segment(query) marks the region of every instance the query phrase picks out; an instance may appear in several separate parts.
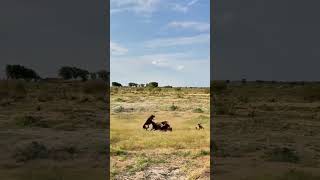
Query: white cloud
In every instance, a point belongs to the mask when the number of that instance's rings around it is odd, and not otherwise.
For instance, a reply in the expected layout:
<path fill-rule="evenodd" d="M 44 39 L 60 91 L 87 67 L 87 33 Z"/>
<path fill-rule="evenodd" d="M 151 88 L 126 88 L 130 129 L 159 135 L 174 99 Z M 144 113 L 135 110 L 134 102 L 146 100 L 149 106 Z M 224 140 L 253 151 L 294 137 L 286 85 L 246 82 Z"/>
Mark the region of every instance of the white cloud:
<path fill-rule="evenodd" d="M 199 1 L 200 0 L 191 0 L 188 4 L 188 6 L 191 6 Z"/>
<path fill-rule="evenodd" d="M 179 4 L 174 4 L 172 8 L 174 10 L 180 12 L 186 13 L 188 10 L 188 6 L 184 6 Z"/>
<path fill-rule="evenodd" d="M 163 67 L 168 67 L 169 65 L 169 64 L 166 60 L 160 59 L 158 60 L 153 60 L 151 63 L 156 66 Z"/>
<path fill-rule="evenodd" d="M 133 82 L 144 83 L 154 81 L 159 82 L 160 85 L 188 86 L 208 86 L 210 81 L 210 62 L 209 57 L 200 57 L 194 52 L 182 52 L 178 53 L 161 53 L 151 54 L 139 56 L 115 56 L 111 57 L 110 65 L 111 67 L 111 80 L 119 82 L 126 84 L 129 82 Z M 194 84 L 195 82 L 199 82 L 199 84 Z"/>
<path fill-rule="evenodd" d="M 186 5 L 178 4 L 177 3 L 173 4 L 172 9 L 173 10 L 180 12 L 186 13 L 189 9 L 189 8 L 198 2 L 200 0 L 193 0 L 189 1 Z"/>
<path fill-rule="evenodd" d="M 157 8 L 159 4 L 160 0 L 111 0 L 111 11 L 110 9 L 111 14 L 128 11 L 126 12 L 134 12 L 140 14 L 149 14 L 155 11 Z"/>
<path fill-rule="evenodd" d="M 209 31 L 210 29 L 210 25 L 211 24 L 202 22 L 188 21 L 173 21 L 168 24 L 168 27 L 179 28 L 191 29 L 203 32 L 204 31 Z"/>
<path fill-rule="evenodd" d="M 110 41 L 110 49 L 111 55 L 123 55 L 127 53 L 128 51 L 128 49 L 114 42 Z"/>
<path fill-rule="evenodd" d="M 145 42 L 145 46 L 149 48 L 169 47 L 174 46 L 189 45 L 200 44 L 209 43 L 210 39 L 210 34 L 208 33 L 204 33 L 206 34 L 200 34 L 195 36 L 183 37 L 165 38 L 160 38 L 152 40 Z"/>
<path fill-rule="evenodd" d="M 182 70 L 186 67 L 183 65 L 178 65 L 177 68 L 177 70 L 181 71 Z"/>

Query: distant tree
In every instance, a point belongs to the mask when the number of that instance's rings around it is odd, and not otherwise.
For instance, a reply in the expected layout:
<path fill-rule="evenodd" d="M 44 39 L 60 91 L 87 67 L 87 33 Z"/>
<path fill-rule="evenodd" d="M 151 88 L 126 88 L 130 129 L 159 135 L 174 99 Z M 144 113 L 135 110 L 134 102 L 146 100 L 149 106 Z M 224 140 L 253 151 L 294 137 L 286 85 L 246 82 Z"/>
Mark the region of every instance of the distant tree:
<path fill-rule="evenodd" d="M 82 81 L 84 81 L 88 80 L 89 74 L 90 73 L 86 70 L 75 67 L 64 66 L 59 69 L 59 73 L 58 75 L 64 79 L 67 80 L 72 79 L 76 79 L 81 78 Z"/>
<path fill-rule="evenodd" d="M 158 87 L 158 83 L 156 82 L 151 82 L 146 85 L 148 87 Z"/>
<path fill-rule="evenodd" d="M 99 79 L 101 79 L 105 81 L 109 81 L 109 75 L 110 73 L 105 70 L 101 70 L 97 72 Z"/>
<path fill-rule="evenodd" d="M 164 86 L 164 88 L 172 88 L 172 86 L 171 86 L 167 85 L 169 86 Z"/>
<path fill-rule="evenodd" d="M 132 87 L 138 87 L 138 84 L 131 82 L 127 84 L 129 85 L 127 86 Z"/>
<path fill-rule="evenodd" d="M 139 84 L 139 87 L 144 87 L 146 85 L 144 84 Z"/>
<path fill-rule="evenodd" d="M 6 73 L 7 79 L 19 79 L 32 80 L 37 80 L 41 78 L 34 70 L 30 69 L 20 65 L 6 65 Z"/>
<path fill-rule="evenodd" d="M 73 66 L 73 70 L 74 74 L 73 74 L 75 79 L 80 78 L 81 78 L 82 81 L 84 81 L 88 80 L 89 72 L 86 70 L 74 67 Z"/>
<path fill-rule="evenodd" d="M 87 81 L 89 76 L 89 72 L 86 70 L 78 69 L 78 75 L 81 79 L 83 81 Z"/>
<path fill-rule="evenodd" d="M 226 84 L 229 84 L 230 82 L 230 80 L 226 80 Z"/>
<path fill-rule="evenodd" d="M 72 67 L 64 66 L 60 68 L 59 71 L 58 75 L 64 79 L 67 80 L 72 79 L 74 76 L 74 72 Z"/>
<path fill-rule="evenodd" d="M 117 82 L 116 82 L 112 82 L 112 86 L 119 87 L 123 86 L 119 83 Z"/>
<path fill-rule="evenodd" d="M 97 74 L 95 73 L 90 73 L 90 77 L 92 80 L 96 80 L 97 78 Z"/>
<path fill-rule="evenodd" d="M 80 79 L 84 80 L 88 79 L 89 72 L 86 70 L 75 67 L 72 67 L 73 77 L 75 79 L 82 78 Z"/>
<path fill-rule="evenodd" d="M 241 80 L 242 84 L 246 84 L 247 80 L 244 78 Z"/>

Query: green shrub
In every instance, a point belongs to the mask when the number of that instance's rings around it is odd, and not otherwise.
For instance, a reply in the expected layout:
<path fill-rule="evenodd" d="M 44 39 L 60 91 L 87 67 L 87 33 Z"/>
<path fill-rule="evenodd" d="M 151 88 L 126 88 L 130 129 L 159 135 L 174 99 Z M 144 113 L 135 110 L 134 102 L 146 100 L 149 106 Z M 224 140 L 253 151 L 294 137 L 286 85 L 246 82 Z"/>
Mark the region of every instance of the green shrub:
<path fill-rule="evenodd" d="M 170 106 L 169 105 L 169 110 L 172 111 L 176 111 L 178 108 L 179 107 L 173 104 Z"/>
<path fill-rule="evenodd" d="M 123 85 L 117 82 L 112 82 L 112 86 L 117 87 L 121 87 Z"/>
<path fill-rule="evenodd" d="M 192 111 L 195 113 L 203 113 L 204 112 L 201 108 L 197 108 Z"/>
<path fill-rule="evenodd" d="M 121 106 L 118 106 L 114 108 L 113 111 L 117 113 L 124 112 L 125 110 L 125 108 Z"/>
<path fill-rule="evenodd" d="M 125 102 L 125 100 L 121 98 L 117 98 L 116 97 L 115 102 Z"/>
<path fill-rule="evenodd" d="M 119 156 L 126 155 L 129 153 L 127 151 L 117 148 L 118 149 L 112 148 L 111 147 L 110 155 L 113 156 Z"/>
<path fill-rule="evenodd" d="M 153 88 L 158 87 L 158 83 L 156 82 L 151 82 L 149 83 L 145 86 Z"/>

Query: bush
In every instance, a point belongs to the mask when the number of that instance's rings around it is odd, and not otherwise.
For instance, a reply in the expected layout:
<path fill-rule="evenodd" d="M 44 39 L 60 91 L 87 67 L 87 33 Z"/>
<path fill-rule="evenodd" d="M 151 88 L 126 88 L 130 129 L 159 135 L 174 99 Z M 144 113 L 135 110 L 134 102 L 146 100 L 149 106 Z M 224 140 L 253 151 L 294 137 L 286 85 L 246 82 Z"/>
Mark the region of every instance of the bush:
<path fill-rule="evenodd" d="M 138 84 L 131 82 L 127 84 L 129 85 L 127 86 L 132 87 L 138 87 Z"/>
<path fill-rule="evenodd" d="M 151 88 L 158 87 L 158 83 L 156 82 L 151 82 L 146 85 L 148 87 L 153 87 Z"/>
<path fill-rule="evenodd" d="M 201 108 L 197 108 L 192 111 L 195 113 L 203 113 L 204 112 Z"/>
<path fill-rule="evenodd" d="M 242 84 L 246 84 L 247 82 L 247 81 L 244 77 L 241 81 Z"/>
<path fill-rule="evenodd" d="M 117 113 L 124 112 L 125 110 L 125 108 L 121 106 L 118 106 L 114 108 L 113 111 Z"/>
<path fill-rule="evenodd" d="M 20 65 L 7 65 L 6 68 L 6 72 L 7 78 L 14 79 L 22 79 L 29 80 L 33 79 L 36 80 L 40 79 L 40 76 L 33 70 Z"/>
<path fill-rule="evenodd" d="M 123 85 L 117 82 L 112 82 L 112 86 L 119 87 L 120 87 L 122 86 Z"/>
<path fill-rule="evenodd" d="M 116 149 L 112 148 L 111 149 L 110 155 L 112 156 L 116 156 L 127 155 L 128 153 L 128 152 L 119 148 Z"/>
<path fill-rule="evenodd" d="M 116 100 L 115 98 L 115 102 L 125 102 L 125 100 L 121 98 L 117 98 Z"/>
<path fill-rule="evenodd" d="M 178 106 L 175 106 L 173 103 L 170 107 L 169 105 L 169 110 L 172 111 L 174 111 L 178 109 Z"/>
<path fill-rule="evenodd" d="M 58 75 L 64 79 L 66 80 L 70 79 L 74 79 L 81 78 L 83 82 L 84 81 L 88 80 L 88 78 L 90 73 L 86 70 L 75 67 L 64 66 L 59 69 L 59 71 Z"/>

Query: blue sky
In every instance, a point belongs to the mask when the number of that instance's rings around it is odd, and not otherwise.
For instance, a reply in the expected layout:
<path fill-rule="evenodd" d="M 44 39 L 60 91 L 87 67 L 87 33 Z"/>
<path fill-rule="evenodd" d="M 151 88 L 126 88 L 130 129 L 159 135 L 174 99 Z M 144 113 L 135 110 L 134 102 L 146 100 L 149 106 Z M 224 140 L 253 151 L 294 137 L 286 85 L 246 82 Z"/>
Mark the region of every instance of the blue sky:
<path fill-rule="evenodd" d="M 209 0 L 111 0 L 111 40 L 110 44 L 111 56 L 110 62 L 111 68 L 111 81 L 116 81 L 125 85 L 129 82 L 144 83 L 154 81 L 159 82 L 160 86 L 168 85 L 179 86 L 191 86 L 195 87 L 199 86 L 206 87 L 210 84 L 210 4 Z"/>

